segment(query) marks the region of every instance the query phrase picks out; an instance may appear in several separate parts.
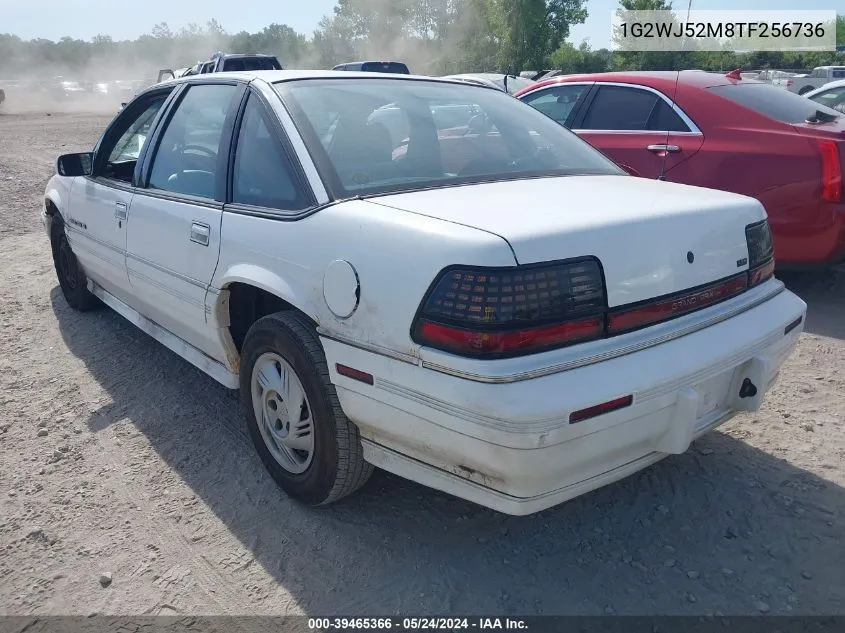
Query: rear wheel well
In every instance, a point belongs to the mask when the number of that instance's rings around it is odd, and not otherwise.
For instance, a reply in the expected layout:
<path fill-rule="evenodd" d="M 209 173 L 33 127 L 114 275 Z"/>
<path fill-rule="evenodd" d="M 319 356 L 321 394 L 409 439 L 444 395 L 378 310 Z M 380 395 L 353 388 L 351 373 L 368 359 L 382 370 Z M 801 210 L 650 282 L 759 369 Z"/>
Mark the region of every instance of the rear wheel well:
<path fill-rule="evenodd" d="M 292 310 L 304 314 L 293 305 L 277 296 L 263 289 L 245 283 L 235 282 L 226 287 L 229 292 L 229 330 L 232 340 L 240 354 L 246 335 L 252 325 L 259 319 L 270 314 Z M 305 315 L 312 324 L 316 327 L 315 322 Z"/>

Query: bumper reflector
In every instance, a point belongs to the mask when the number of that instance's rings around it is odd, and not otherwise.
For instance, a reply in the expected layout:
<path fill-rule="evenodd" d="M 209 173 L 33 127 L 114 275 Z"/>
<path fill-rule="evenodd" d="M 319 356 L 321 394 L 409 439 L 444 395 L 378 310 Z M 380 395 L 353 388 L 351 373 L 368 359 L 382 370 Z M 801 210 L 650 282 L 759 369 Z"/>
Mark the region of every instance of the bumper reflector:
<path fill-rule="evenodd" d="M 600 415 L 625 408 L 629 406 L 633 403 L 633 395 L 628 395 L 571 413 L 569 417 L 570 424 L 579 422 L 596 417 Z"/>
<path fill-rule="evenodd" d="M 787 335 L 801 324 L 803 320 L 803 316 L 798 318 L 788 325 L 786 327 L 784 331 L 784 335 Z"/>
<path fill-rule="evenodd" d="M 370 385 L 374 385 L 374 378 L 371 374 L 340 364 L 336 364 L 336 370 L 338 374 L 364 383 Z"/>

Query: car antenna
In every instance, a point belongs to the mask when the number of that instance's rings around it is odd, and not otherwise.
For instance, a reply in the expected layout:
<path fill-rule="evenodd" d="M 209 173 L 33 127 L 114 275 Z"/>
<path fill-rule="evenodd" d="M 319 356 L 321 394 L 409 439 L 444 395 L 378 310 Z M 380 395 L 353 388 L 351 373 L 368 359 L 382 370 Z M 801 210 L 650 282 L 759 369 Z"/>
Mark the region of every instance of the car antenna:
<path fill-rule="evenodd" d="M 669 153 L 668 149 L 671 131 L 667 129 L 666 134 L 666 140 L 661 165 L 661 170 L 657 180 L 661 181 L 665 180 L 666 163 Z M 672 99 L 672 107 L 675 107 L 680 75 L 681 70 L 676 70 L 676 79 Z M 686 21 L 689 22 L 690 11 L 691 11 L 692 0 L 689 0 L 686 15 Z"/>

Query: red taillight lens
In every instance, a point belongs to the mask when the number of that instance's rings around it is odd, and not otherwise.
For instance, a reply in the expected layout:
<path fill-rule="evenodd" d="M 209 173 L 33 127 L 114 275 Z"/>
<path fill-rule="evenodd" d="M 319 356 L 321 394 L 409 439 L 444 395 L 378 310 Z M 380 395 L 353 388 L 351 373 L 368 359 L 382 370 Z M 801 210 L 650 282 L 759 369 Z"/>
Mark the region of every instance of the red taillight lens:
<path fill-rule="evenodd" d="M 818 143 L 822 161 L 822 199 L 831 202 L 840 202 L 842 199 L 842 168 L 840 163 L 839 150 L 836 142 L 829 140 L 823 140 Z"/>
<path fill-rule="evenodd" d="M 774 275 L 775 263 L 773 259 L 767 263 L 749 272 L 749 287 L 752 287 L 764 282 L 771 278 Z"/>
<path fill-rule="evenodd" d="M 465 267 L 449 269 L 438 278 L 424 301 L 412 331 L 413 340 L 421 344 L 466 356 L 483 357 L 502 357 L 542 351 L 603 336 L 604 330 L 604 313 L 606 306 L 603 274 L 596 258 L 582 258 L 563 262 L 533 266 L 476 269 Z"/>
<path fill-rule="evenodd" d="M 692 312 L 725 300 L 746 290 L 748 285 L 748 276 L 744 273 L 717 283 L 692 291 L 688 291 L 638 307 L 630 308 L 609 315 L 608 330 L 609 334 L 616 334 L 664 321 Z"/>
<path fill-rule="evenodd" d="M 546 327 L 503 332 L 491 332 L 461 329 L 424 321 L 419 328 L 419 337 L 429 345 L 441 349 L 458 353 L 472 351 L 479 355 L 512 355 L 524 351 L 534 351 L 556 347 L 601 336 L 604 331 L 604 318 L 600 316 Z"/>

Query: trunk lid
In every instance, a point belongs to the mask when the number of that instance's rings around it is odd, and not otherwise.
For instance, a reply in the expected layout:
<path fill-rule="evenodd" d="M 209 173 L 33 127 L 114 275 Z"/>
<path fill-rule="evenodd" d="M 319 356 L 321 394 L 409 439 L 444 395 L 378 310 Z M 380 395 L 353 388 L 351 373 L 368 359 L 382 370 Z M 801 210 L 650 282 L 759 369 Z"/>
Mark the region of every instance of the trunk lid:
<path fill-rule="evenodd" d="M 748 269 L 745 227 L 766 217 L 762 205 L 755 199 L 720 191 L 625 176 L 574 176 L 490 183 L 395 194 L 373 198 L 369 202 L 468 226 L 498 235 L 508 242 L 519 265 L 593 255 L 602 262 L 610 308 L 663 296 L 723 279 Z"/>

